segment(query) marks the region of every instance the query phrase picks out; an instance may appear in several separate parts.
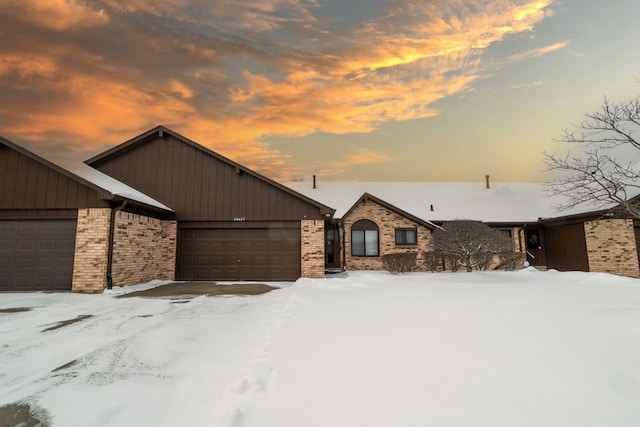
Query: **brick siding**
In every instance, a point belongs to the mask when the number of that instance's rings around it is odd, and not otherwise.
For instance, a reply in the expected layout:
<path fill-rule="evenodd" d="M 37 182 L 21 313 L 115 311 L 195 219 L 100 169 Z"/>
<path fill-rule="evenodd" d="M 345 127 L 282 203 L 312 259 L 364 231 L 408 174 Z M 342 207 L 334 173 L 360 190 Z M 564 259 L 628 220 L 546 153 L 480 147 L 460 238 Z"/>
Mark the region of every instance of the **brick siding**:
<path fill-rule="evenodd" d="M 324 225 L 324 221 L 320 220 L 301 220 L 301 276 L 307 278 L 319 278 L 324 277 L 325 258 Z"/>
<path fill-rule="evenodd" d="M 112 260 L 112 276 L 114 286 L 125 286 L 157 279 L 173 280 L 175 276 L 176 222 L 161 220 L 125 212 L 117 212 L 115 220 L 114 241 L 114 250 Z M 106 285 L 111 208 L 102 209 L 79 209 L 76 236 L 72 291 L 84 293 L 102 293 Z"/>
<path fill-rule="evenodd" d="M 176 221 L 161 220 L 127 212 L 117 212 L 115 219 L 114 247 L 112 265 L 113 286 L 127 286 L 156 279 L 165 280 L 175 280 L 176 242 L 177 225 Z"/>
<path fill-rule="evenodd" d="M 381 255 L 395 253 L 418 252 L 417 271 L 426 271 L 422 256 L 422 252 L 433 250 L 432 235 L 431 230 L 412 221 L 370 200 L 364 200 L 353 209 L 349 216 L 343 219 L 345 232 L 344 237 L 344 246 L 347 270 L 384 270 Z M 366 219 L 372 221 L 379 227 L 379 257 L 360 257 L 351 255 L 351 229 L 353 224 L 360 219 Z M 395 232 L 395 228 L 417 228 L 417 245 L 395 245 Z"/>
<path fill-rule="evenodd" d="M 634 229 L 633 220 L 629 219 L 602 219 L 593 221 L 585 222 L 584 226 L 589 266 L 589 270 L 593 272 L 604 272 L 633 277 L 638 277 L 640 274 Z"/>
<path fill-rule="evenodd" d="M 111 208 L 91 208 L 89 209 L 79 209 L 76 236 L 72 286 L 72 292 L 93 293 L 101 293 L 106 285 L 107 259 L 110 217 Z"/>

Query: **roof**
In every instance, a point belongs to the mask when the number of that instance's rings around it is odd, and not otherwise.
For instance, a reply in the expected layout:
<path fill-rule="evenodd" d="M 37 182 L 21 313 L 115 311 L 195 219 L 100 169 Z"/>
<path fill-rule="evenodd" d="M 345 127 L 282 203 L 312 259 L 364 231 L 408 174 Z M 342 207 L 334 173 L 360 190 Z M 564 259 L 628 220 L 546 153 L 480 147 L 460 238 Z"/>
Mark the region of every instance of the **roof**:
<path fill-rule="evenodd" d="M 348 216 L 362 201 L 366 201 L 370 200 L 378 204 L 399 215 L 409 219 L 423 226 L 433 230 L 433 229 L 440 228 L 439 226 L 429 221 L 426 221 L 411 214 L 391 204 L 368 193 L 364 193 L 352 206 L 347 212 L 345 212 L 344 216 Z"/>
<path fill-rule="evenodd" d="M 317 200 L 264 176 L 207 148 L 172 130 L 164 126 L 160 125 L 148 131 L 85 161 L 86 164 L 91 166 L 102 163 L 124 154 L 128 151 L 137 147 L 155 138 L 164 134 L 168 134 L 181 141 L 221 161 L 230 165 L 243 173 L 250 175 L 283 191 L 306 202 L 319 208 L 321 213 L 333 215 L 334 209 L 322 203 Z"/>
<path fill-rule="evenodd" d="M 115 200 L 125 200 L 156 209 L 169 212 L 174 212 L 171 208 L 157 201 L 143 193 L 82 163 L 77 164 L 72 166 L 73 171 L 64 168 L 48 160 L 43 158 L 21 146 L 7 139 L 0 136 L 0 143 L 50 168 L 67 177 L 99 192 L 108 194 L 108 199 Z"/>
<path fill-rule="evenodd" d="M 530 223 L 537 222 L 539 218 L 551 218 L 587 212 L 603 208 L 581 207 L 566 211 L 559 211 L 555 208 L 561 200 L 547 196 L 543 183 L 498 182 L 491 183 L 490 188 L 486 188 L 485 182 L 357 182 L 319 181 L 314 189 L 311 182 L 287 182 L 285 184 L 293 189 L 336 208 L 335 218 L 342 218 L 364 193 L 368 193 L 422 220 L 437 223 L 459 219 L 477 220 L 492 223 Z"/>

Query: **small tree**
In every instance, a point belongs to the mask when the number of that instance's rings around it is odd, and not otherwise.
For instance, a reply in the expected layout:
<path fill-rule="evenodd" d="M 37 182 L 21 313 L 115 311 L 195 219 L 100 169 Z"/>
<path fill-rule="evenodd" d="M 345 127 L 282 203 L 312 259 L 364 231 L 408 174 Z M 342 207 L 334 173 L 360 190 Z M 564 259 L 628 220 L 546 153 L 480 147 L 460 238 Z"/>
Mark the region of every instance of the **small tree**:
<path fill-rule="evenodd" d="M 573 156 L 569 154 L 543 153 L 548 172 L 553 172 L 557 175 L 548 185 L 551 194 L 564 196 L 566 200 L 557 207 L 565 210 L 586 203 L 603 208 L 616 204 L 635 218 L 640 218 L 640 207 L 636 201 L 636 197 L 640 192 L 640 168 L 637 160 L 631 161 L 629 151 L 640 150 L 640 140 L 637 135 L 640 130 L 640 98 L 614 104 L 605 98 L 600 111 L 586 115 L 582 122 L 574 126 L 575 130 L 571 131 L 566 130 L 560 140 L 582 150 L 579 155 Z"/>
<path fill-rule="evenodd" d="M 485 269 L 493 255 L 513 250 L 513 243 L 508 237 L 499 231 L 477 221 L 460 220 L 444 223 L 443 228 L 435 231 L 433 236 L 435 249 L 447 253 L 452 261 L 466 268 L 469 273 L 475 268 Z"/>

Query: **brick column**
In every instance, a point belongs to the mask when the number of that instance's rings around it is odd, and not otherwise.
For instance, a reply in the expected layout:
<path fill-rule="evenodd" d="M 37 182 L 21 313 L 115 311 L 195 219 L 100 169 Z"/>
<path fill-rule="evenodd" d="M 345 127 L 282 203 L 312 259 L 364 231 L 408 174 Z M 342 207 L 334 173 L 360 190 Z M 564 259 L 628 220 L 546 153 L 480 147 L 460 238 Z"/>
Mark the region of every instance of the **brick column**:
<path fill-rule="evenodd" d="M 301 276 L 307 278 L 324 278 L 325 257 L 324 250 L 325 250 L 324 233 L 324 220 L 301 220 Z"/>
<path fill-rule="evenodd" d="M 108 242 L 111 208 L 91 208 L 89 209 L 79 209 L 76 236 L 72 288 L 72 292 L 91 293 L 102 293 L 106 285 Z"/>

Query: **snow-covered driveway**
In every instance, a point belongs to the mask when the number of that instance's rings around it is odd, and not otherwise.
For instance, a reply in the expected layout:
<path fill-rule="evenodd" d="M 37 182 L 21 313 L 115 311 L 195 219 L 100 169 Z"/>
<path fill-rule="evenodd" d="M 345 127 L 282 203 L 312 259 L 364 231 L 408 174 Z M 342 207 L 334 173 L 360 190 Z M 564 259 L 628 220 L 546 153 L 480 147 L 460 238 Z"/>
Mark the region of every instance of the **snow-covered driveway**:
<path fill-rule="evenodd" d="M 52 425 L 171 426 L 175 425 L 250 426 L 640 426 L 640 281 L 603 274 L 524 271 L 443 274 L 419 273 L 395 276 L 384 273 L 361 272 L 319 280 L 302 280 L 258 297 L 199 297 L 182 304 L 160 299 L 116 299 L 111 295 L 35 294 L 1 294 L 0 308 L 35 307 L 30 311 L 0 314 L 0 405 L 24 400 L 47 411 Z M 48 332 L 43 330 L 84 314 L 93 316 Z"/>

